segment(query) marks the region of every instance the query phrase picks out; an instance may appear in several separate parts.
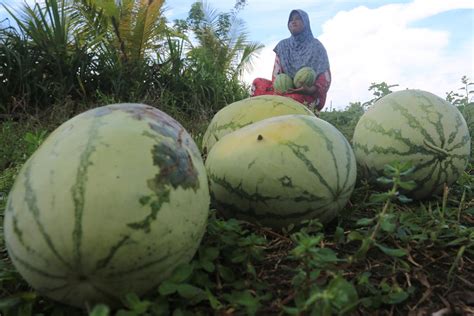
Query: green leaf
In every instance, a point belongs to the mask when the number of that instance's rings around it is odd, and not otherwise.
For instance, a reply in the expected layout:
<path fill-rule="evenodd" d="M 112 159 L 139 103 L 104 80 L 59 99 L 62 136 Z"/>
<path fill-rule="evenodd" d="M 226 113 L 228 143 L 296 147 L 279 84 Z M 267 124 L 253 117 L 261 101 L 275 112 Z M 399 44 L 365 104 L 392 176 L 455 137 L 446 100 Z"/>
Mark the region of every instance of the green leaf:
<path fill-rule="evenodd" d="M 241 249 L 237 249 L 237 250 L 233 252 L 233 256 L 231 260 L 232 263 L 239 263 L 243 262 L 247 259 L 248 255 L 242 250 Z"/>
<path fill-rule="evenodd" d="M 206 292 L 207 298 L 211 306 L 214 310 L 218 310 L 222 308 L 223 305 L 222 304 L 212 293 L 209 289 L 206 288 Z"/>
<path fill-rule="evenodd" d="M 133 307 L 135 305 L 140 304 L 140 298 L 134 293 L 129 293 L 125 295 L 125 303 L 128 305 L 126 306 Z"/>
<path fill-rule="evenodd" d="M 406 255 L 407 255 L 407 251 L 404 249 L 397 248 L 399 249 L 397 249 L 389 248 L 381 244 L 377 243 L 374 244 L 381 250 L 381 251 L 390 256 L 395 257 L 402 257 Z"/>
<path fill-rule="evenodd" d="M 230 294 L 225 294 L 224 296 L 229 303 L 245 306 L 248 314 L 255 315 L 256 312 L 260 306 L 259 300 L 258 298 L 253 296 L 249 290 L 245 290 L 243 291 L 234 291 Z"/>
<path fill-rule="evenodd" d="M 409 296 L 409 294 L 402 289 L 401 288 L 397 288 L 394 292 L 389 293 L 384 301 L 388 304 L 398 304 L 406 300 Z"/>
<path fill-rule="evenodd" d="M 108 316 L 110 312 L 110 308 L 106 305 L 102 304 L 98 304 L 97 306 L 96 304 L 90 313 L 89 316 Z"/>
<path fill-rule="evenodd" d="M 251 262 L 247 262 L 247 266 L 246 264 L 247 270 L 246 268 L 247 273 L 248 273 L 254 277 L 256 277 L 256 272 L 255 268 L 252 264 Z"/>
<path fill-rule="evenodd" d="M 189 279 L 193 272 L 194 268 L 192 264 L 186 263 L 185 264 L 181 264 L 177 267 L 176 267 L 171 276 L 169 279 L 170 282 L 175 283 L 180 283 L 184 282 Z"/>
<path fill-rule="evenodd" d="M 125 305 L 133 311 L 139 314 L 146 312 L 149 307 L 152 304 L 148 301 L 144 300 L 143 301 L 134 293 L 127 293 L 124 300 Z"/>
<path fill-rule="evenodd" d="M 336 254 L 332 249 L 328 248 L 318 248 L 317 250 L 316 248 L 314 255 L 314 259 L 322 263 L 334 263 L 338 261 L 337 255 Z"/>
<path fill-rule="evenodd" d="M 215 247 L 207 247 L 201 252 L 200 253 L 200 258 L 205 259 L 209 261 L 212 261 L 216 259 L 219 255 L 219 249 Z"/>
<path fill-rule="evenodd" d="M 194 284 L 198 284 L 203 287 L 214 288 L 215 288 L 216 285 L 214 281 L 211 281 L 210 276 L 210 274 L 209 274 L 203 270 L 197 270 L 193 275 L 192 279 L 193 283 Z"/>
<path fill-rule="evenodd" d="M 178 287 L 178 284 L 176 284 L 168 280 L 164 280 L 160 285 L 158 289 L 159 293 L 164 296 L 172 294 L 176 292 Z"/>
<path fill-rule="evenodd" d="M 393 179 L 385 177 L 380 177 L 375 180 L 378 182 L 384 184 L 392 184 L 394 182 Z"/>
<path fill-rule="evenodd" d="M 357 284 L 360 285 L 365 285 L 369 284 L 369 279 L 371 275 L 371 273 L 367 271 L 365 271 L 357 276 Z"/>
<path fill-rule="evenodd" d="M 380 218 L 380 226 L 382 230 L 390 233 L 394 232 L 396 228 L 396 224 L 394 222 L 396 219 L 394 215 L 392 214 L 386 214 Z"/>
<path fill-rule="evenodd" d="M 368 226 L 372 224 L 374 222 L 375 218 L 363 218 L 359 219 L 356 223 L 356 226 Z"/>
<path fill-rule="evenodd" d="M 154 316 L 168 316 L 170 313 L 169 303 L 167 298 L 162 296 L 159 296 L 154 302 L 150 309 L 150 314 Z"/>
<path fill-rule="evenodd" d="M 215 271 L 215 266 L 213 262 L 212 261 L 204 260 L 200 260 L 199 263 L 203 269 L 207 272 L 211 273 Z"/>
<path fill-rule="evenodd" d="M 417 186 L 416 182 L 412 180 L 408 181 L 399 181 L 398 184 L 401 188 L 406 190 L 410 191 L 416 188 Z"/>
<path fill-rule="evenodd" d="M 312 291 L 311 294 L 304 304 L 304 310 L 306 310 L 310 309 L 311 306 L 317 302 L 318 302 L 317 306 L 320 306 L 321 300 L 325 297 L 322 291 Z"/>
<path fill-rule="evenodd" d="M 188 284 L 179 284 L 177 287 L 177 291 L 180 296 L 186 299 L 191 300 L 195 303 L 203 300 L 207 298 L 205 291 L 195 286 Z"/>
<path fill-rule="evenodd" d="M 365 237 L 364 235 L 357 231 L 351 231 L 348 235 L 348 237 L 347 237 L 349 241 L 359 240 L 363 240 Z"/>
<path fill-rule="evenodd" d="M 370 237 L 364 237 L 366 238 L 362 239 L 362 242 L 359 248 L 354 255 L 357 258 L 361 258 L 365 257 L 365 256 L 370 248 L 371 248 L 374 242 Z"/>
<path fill-rule="evenodd" d="M 392 193 L 386 192 L 384 193 L 380 193 L 372 194 L 370 197 L 370 202 L 374 203 L 378 203 L 385 202 L 389 200 L 394 196 Z"/>
<path fill-rule="evenodd" d="M 411 166 L 411 163 L 407 162 L 402 167 L 400 170 L 400 176 L 405 176 L 411 174 L 416 168 L 415 166 Z"/>
<path fill-rule="evenodd" d="M 331 305 L 338 311 L 344 309 L 346 312 L 351 309 L 355 307 L 358 303 L 358 295 L 357 291 L 352 283 L 347 281 L 343 277 L 338 275 L 333 279 L 330 282 L 326 290 L 325 291 L 332 296 Z"/>
<path fill-rule="evenodd" d="M 446 242 L 446 246 L 456 246 L 465 242 L 468 241 L 468 238 L 464 237 L 461 237 L 457 238 L 447 243 Z"/>
<path fill-rule="evenodd" d="M 220 265 L 219 264 L 218 269 L 219 274 L 225 282 L 232 282 L 235 280 L 235 276 L 233 270 L 227 267 Z"/>
<path fill-rule="evenodd" d="M 397 199 L 402 203 L 409 203 L 413 201 L 413 200 L 404 195 L 401 194 L 397 196 Z"/>
<path fill-rule="evenodd" d="M 390 177 L 392 177 L 397 174 L 398 170 L 398 164 L 399 163 L 395 162 L 392 164 L 386 164 L 384 167 L 384 174 Z"/>
<path fill-rule="evenodd" d="M 337 226 L 334 234 L 334 238 L 335 242 L 340 244 L 343 243 L 344 243 L 345 238 L 344 233 L 344 229 L 342 227 L 338 226 Z"/>

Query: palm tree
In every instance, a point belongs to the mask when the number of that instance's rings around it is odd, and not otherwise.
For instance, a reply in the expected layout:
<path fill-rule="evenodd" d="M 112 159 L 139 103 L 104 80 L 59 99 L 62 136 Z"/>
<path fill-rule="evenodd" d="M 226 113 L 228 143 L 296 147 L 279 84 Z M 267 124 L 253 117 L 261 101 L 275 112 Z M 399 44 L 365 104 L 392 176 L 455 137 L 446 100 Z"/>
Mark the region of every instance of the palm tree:
<path fill-rule="evenodd" d="M 240 77 L 244 71 L 252 67 L 252 59 L 257 52 L 264 46 L 259 43 L 249 41 L 243 20 L 238 17 L 238 10 L 234 10 L 228 13 L 219 13 L 210 7 L 210 5 L 202 1 L 197 1 L 192 6 L 188 17 L 187 22 L 194 34 L 197 41 L 197 45 L 192 45 L 191 50 L 191 54 L 206 55 L 210 57 L 217 70 L 221 70 L 232 78 Z"/>
<path fill-rule="evenodd" d="M 121 62 L 130 62 L 143 61 L 148 57 L 148 53 L 155 48 L 157 42 L 163 35 L 166 25 L 162 7 L 165 0 L 123 0 L 119 1 L 111 0 L 73 0 L 72 5 L 78 22 L 76 26 L 80 32 L 84 33 L 95 48 L 104 54 L 112 55 L 117 54 Z"/>
<path fill-rule="evenodd" d="M 84 93 L 83 72 L 90 60 L 90 56 L 87 52 L 87 47 L 81 46 L 81 40 L 74 34 L 73 21 L 66 10 L 67 0 L 45 0 L 43 4 L 36 3 L 32 6 L 25 3 L 19 11 L 15 12 L 4 4 L 4 7 L 14 21 L 18 26 L 18 32 L 14 28 L 2 31 L 2 42 L 6 45 L 2 46 L 3 56 L 16 56 L 8 61 L 9 70 L 17 79 L 10 82 L 11 86 L 16 81 L 17 90 L 10 90 L 10 96 L 23 98 L 25 102 L 45 105 L 57 98 L 63 98 L 67 95 L 76 95 Z"/>
<path fill-rule="evenodd" d="M 149 64 L 154 62 L 151 57 L 157 46 L 161 40 L 166 29 L 165 19 L 163 15 L 163 0 L 70 0 L 70 7 L 75 23 L 76 32 L 89 42 L 88 46 L 95 52 L 99 84 L 99 92 L 112 95 L 115 101 L 122 99 L 135 99 L 140 98 L 147 92 L 150 75 Z"/>

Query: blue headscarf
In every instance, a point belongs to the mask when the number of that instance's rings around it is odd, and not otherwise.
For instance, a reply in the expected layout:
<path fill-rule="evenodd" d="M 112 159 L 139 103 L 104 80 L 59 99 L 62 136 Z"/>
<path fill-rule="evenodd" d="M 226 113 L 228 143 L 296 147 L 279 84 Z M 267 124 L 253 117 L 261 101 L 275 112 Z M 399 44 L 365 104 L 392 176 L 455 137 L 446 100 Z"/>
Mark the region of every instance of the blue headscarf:
<path fill-rule="evenodd" d="M 280 41 L 273 50 L 279 58 L 284 72 L 292 77 L 293 77 L 300 68 L 305 67 L 311 67 L 316 73 L 318 75 L 329 69 L 329 63 L 326 50 L 320 41 L 313 36 L 310 26 L 308 14 L 302 10 L 291 10 L 290 17 L 295 12 L 299 14 L 304 24 L 304 28 L 302 32 Z"/>

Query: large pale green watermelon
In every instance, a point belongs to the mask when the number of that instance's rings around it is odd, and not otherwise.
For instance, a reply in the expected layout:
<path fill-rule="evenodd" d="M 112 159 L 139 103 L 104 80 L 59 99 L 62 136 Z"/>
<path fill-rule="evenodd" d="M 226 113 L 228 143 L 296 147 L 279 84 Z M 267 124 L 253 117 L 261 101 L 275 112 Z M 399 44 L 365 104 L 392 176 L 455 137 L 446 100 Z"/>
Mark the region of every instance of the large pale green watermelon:
<path fill-rule="evenodd" d="M 142 294 L 167 277 L 178 264 L 187 262 L 193 257 L 205 230 L 210 200 L 205 170 L 199 151 L 191 138 L 181 125 L 164 113 L 152 107 L 138 104 L 116 104 L 90 110 L 71 119 L 55 130 L 25 164 L 17 177 L 8 199 L 4 222 L 5 243 L 14 265 L 29 284 L 42 294 L 58 301 L 77 306 L 99 302 L 114 304 L 127 292 Z"/>
<path fill-rule="evenodd" d="M 295 88 L 299 88 L 303 86 L 313 86 L 316 78 L 316 72 L 310 67 L 302 67 L 295 75 L 293 81 Z"/>
<path fill-rule="evenodd" d="M 274 90 L 279 93 L 286 93 L 289 89 L 294 88 L 293 79 L 288 75 L 284 73 L 283 73 L 276 75 L 273 85 Z"/>
<path fill-rule="evenodd" d="M 228 105 L 215 114 L 208 127 L 203 137 L 202 147 L 204 153 L 208 153 L 214 144 L 221 138 L 227 134 L 252 123 L 268 118 L 282 115 L 293 114 L 302 114 L 311 116 L 315 115 L 309 109 L 300 103 L 290 98 L 276 95 L 262 95 L 241 100 Z"/>
<path fill-rule="evenodd" d="M 416 169 L 409 179 L 415 180 L 417 184 L 416 188 L 408 194 L 415 198 L 425 198 L 441 191 L 445 183 L 449 185 L 456 181 L 468 163 L 470 150 L 470 135 L 465 121 L 461 114 L 455 106 L 431 93 L 419 90 L 406 90 L 392 93 L 378 100 L 371 109 L 362 116 L 355 129 L 353 139 L 353 146 L 357 161 L 364 176 L 372 181 L 383 174 L 384 165 L 395 161 L 410 162 Z"/>
<path fill-rule="evenodd" d="M 286 115 L 259 121 L 227 135 L 217 142 L 210 152 L 206 161 L 206 167 L 210 183 L 211 196 L 217 209 L 228 217 L 239 218 L 279 229 L 306 219 L 317 219 L 325 223 L 336 217 L 338 213 L 346 204 L 354 188 L 356 177 L 356 161 L 350 144 L 338 130 L 326 121 L 306 115 Z"/>

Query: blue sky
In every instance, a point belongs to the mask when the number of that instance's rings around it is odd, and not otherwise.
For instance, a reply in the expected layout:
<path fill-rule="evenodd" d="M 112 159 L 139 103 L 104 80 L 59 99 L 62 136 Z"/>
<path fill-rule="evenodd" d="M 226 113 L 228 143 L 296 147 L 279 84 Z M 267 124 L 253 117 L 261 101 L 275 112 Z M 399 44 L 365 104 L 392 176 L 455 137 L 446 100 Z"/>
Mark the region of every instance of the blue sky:
<path fill-rule="evenodd" d="M 361 1 L 339 0 L 300 0 L 296 2 L 288 0 L 247 0 L 247 6 L 238 14 L 245 22 L 250 40 L 263 43 L 265 47 L 254 61 L 254 66 L 252 71 L 244 75 L 243 80 L 249 82 L 256 77 L 270 77 L 273 65 L 274 55 L 272 50 L 278 41 L 289 36 L 286 24 L 289 12 L 296 8 L 305 10 L 309 15 L 313 33 L 326 47 L 330 61 L 333 79 L 326 106 L 342 109 L 352 102 L 369 100 L 372 96 L 368 89 L 371 83 L 384 81 L 390 84 L 400 84 L 396 89 L 415 88 L 429 91 L 444 98 L 446 92 L 458 89 L 461 85 L 461 77 L 466 75 L 474 81 L 474 0 L 402 0 L 398 1 L 382 0 Z M 171 0 L 165 2 L 165 14 L 169 20 L 186 17 L 193 0 Z M 222 12 L 230 11 L 236 0 L 206 0 L 211 7 Z M 19 0 L 0 0 L 10 6 L 14 6 L 24 2 Z M 0 17 L 5 15 L 0 6 Z M 27 0 L 31 3 L 36 0 Z"/>
<path fill-rule="evenodd" d="M 446 92 L 458 89 L 461 85 L 461 77 L 466 75 L 474 81 L 474 0 L 415 0 L 393 1 L 386 0 L 356 1 L 337 0 L 333 1 L 317 0 L 300 0 L 296 2 L 287 0 L 247 0 L 247 5 L 239 15 L 246 23 L 250 40 L 262 42 L 266 46 L 255 61 L 253 71 L 244 76 L 244 80 L 249 82 L 256 77 L 270 78 L 274 59 L 273 48 L 279 40 L 289 36 L 286 24 L 289 12 L 297 7 L 309 13 L 313 34 L 321 40 L 328 51 L 333 79 L 326 106 L 341 109 L 345 107 L 351 102 L 366 101 L 372 98 L 372 94 L 368 90 L 370 84 L 384 81 L 390 84 L 400 84 L 394 90 L 413 88 L 427 90 L 444 98 Z M 166 14 L 169 19 L 185 18 L 192 2 L 183 0 L 168 1 Z M 234 4 L 235 0 L 207 0 L 210 6 L 220 11 L 230 11 Z"/>

